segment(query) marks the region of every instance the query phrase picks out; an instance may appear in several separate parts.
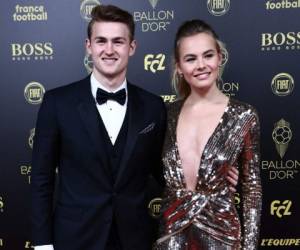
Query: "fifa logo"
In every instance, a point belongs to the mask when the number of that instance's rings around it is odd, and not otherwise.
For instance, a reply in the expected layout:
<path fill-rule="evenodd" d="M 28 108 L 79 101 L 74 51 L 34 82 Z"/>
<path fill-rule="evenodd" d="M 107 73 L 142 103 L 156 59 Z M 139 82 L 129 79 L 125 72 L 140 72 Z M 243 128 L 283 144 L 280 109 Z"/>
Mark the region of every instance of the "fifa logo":
<path fill-rule="evenodd" d="M 149 71 L 149 69 L 152 73 L 156 73 L 156 71 L 161 71 L 165 70 L 164 61 L 165 63 L 165 55 L 160 53 L 161 54 L 156 55 L 156 56 L 152 54 L 147 54 L 144 59 L 144 70 Z"/>
<path fill-rule="evenodd" d="M 279 200 L 274 200 L 271 204 L 271 206 L 270 211 L 271 215 L 275 215 L 280 218 L 282 218 L 284 216 L 288 216 L 292 214 L 290 210 L 292 205 L 292 201 L 288 200 L 286 200 L 282 202 Z"/>
<path fill-rule="evenodd" d="M 207 6 L 208 10 L 211 14 L 215 16 L 219 16 L 223 15 L 228 12 L 228 11 L 230 7 L 230 0 L 207 0 Z"/>

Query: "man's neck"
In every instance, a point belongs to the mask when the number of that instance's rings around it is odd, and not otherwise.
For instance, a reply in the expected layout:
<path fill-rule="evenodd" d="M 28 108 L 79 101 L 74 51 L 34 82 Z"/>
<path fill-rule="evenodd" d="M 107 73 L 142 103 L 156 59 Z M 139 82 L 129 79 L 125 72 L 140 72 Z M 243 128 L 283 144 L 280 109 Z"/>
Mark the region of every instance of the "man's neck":
<path fill-rule="evenodd" d="M 93 70 L 93 74 L 96 80 L 100 83 L 106 88 L 111 91 L 113 91 L 120 87 L 124 81 L 125 79 L 125 74 L 117 77 L 111 77 L 113 78 L 106 77 L 94 71 Z"/>

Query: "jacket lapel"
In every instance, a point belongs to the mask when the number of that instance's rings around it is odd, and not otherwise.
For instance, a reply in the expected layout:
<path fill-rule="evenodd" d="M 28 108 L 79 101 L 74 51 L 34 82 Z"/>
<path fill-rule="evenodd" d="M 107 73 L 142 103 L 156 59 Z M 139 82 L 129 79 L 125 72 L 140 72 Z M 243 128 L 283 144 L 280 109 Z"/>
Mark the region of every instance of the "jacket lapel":
<path fill-rule="evenodd" d="M 139 129 L 141 129 L 143 120 L 142 117 L 144 116 L 143 111 L 143 102 L 142 102 L 138 93 L 134 87 L 129 83 L 128 84 L 128 104 L 127 108 L 128 116 L 128 130 L 127 137 L 123 154 L 121 158 L 120 165 L 116 180 L 115 185 L 117 185 L 125 170 L 129 159 L 131 155 L 135 145 L 138 137 Z"/>
<path fill-rule="evenodd" d="M 90 77 L 84 79 L 79 87 L 80 100 L 77 106 L 78 111 L 82 121 L 86 129 L 87 133 L 95 148 L 97 153 L 101 157 L 99 157 L 102 163 L 108 174 L 110 173 L 108 168 L 109 166 L 105 145 L 104 144 L 105 142 L 103 138 L 101 138 L 99 123 L 99 114 L 93 97 L 91 92 Z"/>

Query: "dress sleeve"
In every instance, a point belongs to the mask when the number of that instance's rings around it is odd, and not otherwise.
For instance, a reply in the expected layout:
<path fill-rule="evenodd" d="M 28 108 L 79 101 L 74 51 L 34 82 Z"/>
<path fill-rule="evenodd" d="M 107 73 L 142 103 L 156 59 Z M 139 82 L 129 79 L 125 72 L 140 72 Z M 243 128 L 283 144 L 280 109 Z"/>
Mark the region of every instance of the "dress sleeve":
<path fill-rule="evenodd" d="M 262 203 L 262 192 L 260 172 L 260 127 L 258 115 L 255 111 L 252 111 L 251 117 L 247 131 L 244 138 L 244 146 L 241 157 L 242 163 L 241 175 L 242 181 L 243 212 L 243 222 L 242 245 L 242 250 L 253 250 L 257 248 L 259 237 L 260 220 Z"/>

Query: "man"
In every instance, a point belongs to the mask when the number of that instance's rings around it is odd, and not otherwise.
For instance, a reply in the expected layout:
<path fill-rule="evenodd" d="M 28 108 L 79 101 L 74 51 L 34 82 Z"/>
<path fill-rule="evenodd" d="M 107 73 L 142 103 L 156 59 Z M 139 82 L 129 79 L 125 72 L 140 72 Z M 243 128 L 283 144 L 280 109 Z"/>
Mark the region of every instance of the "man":
<path fill-rule="evenodd" d="M 135 53 L 136 45 L 134 38 L 134 22 L 131 14 L 117 7 L 109 5 L 94 7 L 92 14 L 92 19 L 88 26 L 88 38 L 86 42 L 86 50 L 91 54 L 94 66 L 91 76 L 77 82 L 49 91 L 45 95 L 38 116 L 32 162 L 32 207 L 33 241 L 36 250 L 48 249 L 61 250 L 145 250 L 151 248 L 151 237 L 146 200 L 146 182 L 151 173 L 161 179 L 160 159 L 165 127 L 165 109 L 162 99 L 127 82 L 126 74 L 129 57 Z M 54 205 L 54 213 L 52 203 L 54 194 L 56 166 L 58 169 L 59 183 L 57 189 L 57 198 Z"/>

